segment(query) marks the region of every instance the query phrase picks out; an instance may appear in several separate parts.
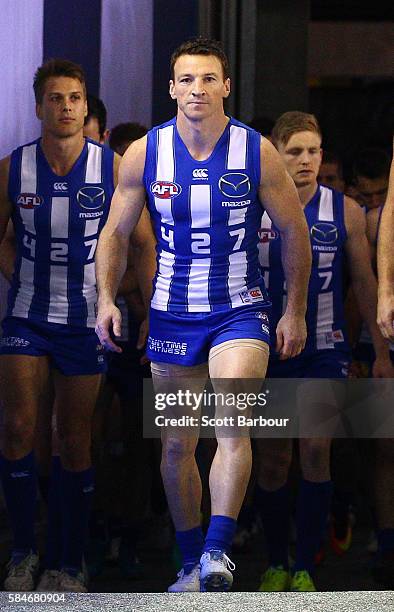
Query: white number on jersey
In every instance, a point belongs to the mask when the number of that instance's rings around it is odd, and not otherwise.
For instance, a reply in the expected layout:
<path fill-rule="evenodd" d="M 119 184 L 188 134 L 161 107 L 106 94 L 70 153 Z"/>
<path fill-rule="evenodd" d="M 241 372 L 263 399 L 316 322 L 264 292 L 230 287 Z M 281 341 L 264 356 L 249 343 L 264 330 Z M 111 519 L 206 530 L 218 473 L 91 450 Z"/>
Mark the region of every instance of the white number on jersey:
<path fill-rule="evenodd" d="M 325 279 L 323 284 L 321 288 L 322 291 L 328 289 L 329 286 L 332 279 L 332 271 L 328 271 L 326 272 L 319 272 L 319 277 Z"/>
<path fill-rule="evenodd" d="M 210 254 L 210 235 L 206 233 L 192 233 L 191 236 L 192 242 L 191 247 L 191 251 L 196 254 Z"/>
<path fill-rule="evenodd" d="M 28 249 L 29 249 L 31 257 L 34 259 L 35 255 L 36 239 L 29 237 L 26 233 L 23 238 L 23 245 Z"/>
<path fill-rule="evenodd" d="M 60 263 L 65 263 L 67 262 L 68 250 L 68 244 L 64 243 L 52 243 L 51 246 L 51 250 L 50 257 L 51 261 Z"/>
<path fill-rule="evenodd" d="M 237 236 L 237 240 L 233 248 L 233 251 L 236 251 L 240 249 L 243 238 L 244 240 L 245 234 L 245 228 L 240 228 L 229 232 L 230 237 L 231 236 Z"/>
<path fill-rule="evenodd" d="M 88 247 L 90 247 L 90 250 L 87 259 L 88 260 L 94 259 L 96 249 L 98 240 L 96 239 L 91 239 L 93 240 L 88 240 L 84 242 L 84 245 Z"/>
<path fill-rule="evenodd" d="M 174 250 L 174 233 L 170 228 L 166 234 L 166 228 L 163 226 L 161 226 L 161 234 L 163 239 L 167 242 L 170 249 Z"/>

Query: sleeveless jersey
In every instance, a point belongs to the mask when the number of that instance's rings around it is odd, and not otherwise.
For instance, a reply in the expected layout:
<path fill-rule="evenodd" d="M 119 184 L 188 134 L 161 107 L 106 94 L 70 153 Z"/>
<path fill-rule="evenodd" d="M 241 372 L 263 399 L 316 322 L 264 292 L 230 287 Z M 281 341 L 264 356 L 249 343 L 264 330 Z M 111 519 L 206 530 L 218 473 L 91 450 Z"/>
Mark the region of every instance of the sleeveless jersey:
<path fill-rule="evenodd" d="M 344 194 L 323 186 L 319 186 L 314 196 L 306 206 L 304 211 L 309 228 L 312 252 L 312 266 L 309 284 L 306 320 L 308 334 L 304 354 L 326 349 L 349 350 L 345 327 L 342 284 L 344 247 L 347 237 L 344 219 Z M 277 324 L 285 310 L 287 297 L 285 281 L 281 258 L 281 240 L 279 231 L 264 211 L 261 224 L 259 248 L 259 257 L 272 305 L 271 327 L 271 339 L 275 347 L 275 332 Z"/>
<path fill-rule="evenodd" d="M 17 251 L 15 268 L 8 299 L 7 315 L 41 321 L 85 327 L 95 327 L 96 286 L 94 257 L 99 234 L 106 221 L 114 188 L 113 177 L 113 153 L 110 149 L 87 139 L 82 152 L 67 176 L 59 176 L 53 173 L 43 153 L 39 140 L 19 148 L 12 152 L 9 179 L 9 198 L 13 205 L 12 218 L 15 230 Z"/>
<path fill-rule="evenodd" d="M 194 160 L 177 132 L 176 118 L 148 132 L 144 182 L 157 242 L 157 269 L 151 306 L 157 310 L 177 312 L 211 312 L 230 309 L 247 304 L 268 301 L 258 261 L 258 244 L 257 236 L 262 210 L 258 195 L 260 180 L 260 134 L 231 118 L 209 158 L 203 162 Z"/>

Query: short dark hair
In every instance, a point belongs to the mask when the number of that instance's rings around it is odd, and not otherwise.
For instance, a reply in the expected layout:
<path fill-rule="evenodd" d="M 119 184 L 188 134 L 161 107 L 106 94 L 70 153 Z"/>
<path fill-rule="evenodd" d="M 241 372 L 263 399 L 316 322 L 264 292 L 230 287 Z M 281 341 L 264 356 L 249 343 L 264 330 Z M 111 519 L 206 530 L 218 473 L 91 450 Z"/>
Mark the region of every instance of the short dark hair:
<path fill-rule="evenodd" d="M 35 71 L 33 86 L 36 103 L 41 105 L 45 89 L 46 82 L 49 78 L 63 76 L 79 80 L 82 86 L 85 98 L 86 96 L 86 90 L 85 75 L 82 67 L 78 64 L 66 59 L 52 58 L 47 61 Z"/>
<path fill-rule="evenodd" d="M 216 40 L 199 37 L 197 37 L 186 41 L 176 48 L 172 54 L 170 64 L 170 69 L 171 79 L 174 80 L 174 66 L 178 58 L 183 55 L 212 55 L 218 58 L 222 65 L 223 77 L 226 80 L 229 76 L 229 63 L 221 42 Z"/>
<path fill-rule="evenodd" d="M 352 166 L 354 180 L 359 176 L 361 176 L 370 179 L 375 179 L 384 177 L 388 178 L 390 171 L 391 158 L 384 148 L 373 147 L 365 148 L 357 152 L 353 162 L 353 168 Z"/>
<path fill-rule="evenodd" d="M 85 126 L 91 118 L 97 118 L 99 129 L 100 138 L 104 138 L 106 128 L 107 120 L 107 111 L 103 101 L 95 96 L 88 94 L 87 99 L 88 113 L 84 121 Z"/>
<path fill-rule="evenodd" d="M 287 144 L 293 134 L 300 132 L 305 131 L 315 132 L 322 139 L 322 135 L 320 127 L 316 117 L 312 114 L 306 113 L 299 111 L 290 111 L 282 114 L 277 120 L 272 130 L 272 140 L 276 147 L 280 143 Z"/>
<path fill-rule="evenodd" d="M 110 148 L 114 150 L 128 142 L 132 142 L 143 137 L 147 133 L 148 129 L 144 126 L 138 123 L 128 122 L 126 123 L 122 123 L 117 125 L 111 130 L 109 138 L 109 144 Z"/>

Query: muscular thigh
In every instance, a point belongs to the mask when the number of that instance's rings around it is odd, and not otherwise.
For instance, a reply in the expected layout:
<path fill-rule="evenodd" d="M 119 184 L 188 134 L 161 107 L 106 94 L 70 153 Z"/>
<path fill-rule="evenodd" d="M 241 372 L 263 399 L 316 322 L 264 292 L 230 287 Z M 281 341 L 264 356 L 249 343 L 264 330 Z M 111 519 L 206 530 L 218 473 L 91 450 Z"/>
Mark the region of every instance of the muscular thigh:
<path fill-rule="evenodd" d="M 88 431 L 90 436 L 92 424 L 92 419 L 99 391 L 101 379 L 101 374 L 66 376 L 57 371 L 54 371 L 54 384 L 56 397 L 57 417 L 57 426 L 60 436 L 71 430 L 77 433 L 83 434 Z"/>

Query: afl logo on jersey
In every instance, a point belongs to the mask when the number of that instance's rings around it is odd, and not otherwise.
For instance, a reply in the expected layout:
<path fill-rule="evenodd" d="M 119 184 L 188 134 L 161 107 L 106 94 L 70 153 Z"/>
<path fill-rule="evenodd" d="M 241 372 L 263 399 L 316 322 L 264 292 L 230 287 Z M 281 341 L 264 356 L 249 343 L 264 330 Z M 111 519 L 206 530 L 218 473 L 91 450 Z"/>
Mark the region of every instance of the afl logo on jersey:
<path fill-rule="evenodd" d="M 21 208 L 28 209 L 33 209 L 39 207 L 43 202 L 43 198 L 37 194 L 29 193 L 21 193 L 18 197 L 16 201 L 17 205 L 21 206 Z"/>
<path fill-rule="evenodd" d="M 228 197 L 238 198 L 245 197 L 250 191 L 250 182 L 249 178 L 246 174 L 240 173 L 226 173 L 220 177 L 218 185 L 221 193 Z"/>
<path fill-rule="evenodd" d="M 105 199 L 105 193 L 103 187 L 93 186 L 85 186 L 78 191 L 77 196 L 77 200 L 81 207 L 85 209 L 90 211 L 99 209 L 104 205 Z"/>
<path fill-rule="evenodd" d="M 260 243 L 268 243 L 266 242 L 272 241 L 278 238 L 278 232 L 272 229 L 268 228 L 267 229 L 261 228 L 258 233 L 259 233 L 259 239 Z"/>
<path fill-rule="evenodd" d="M 314 224 L 311 228 L 310 233 L 313 239 L 317 242 L 321 244 L 331 244 L 337 241 L 338 237 L 338 230 L 336 226 L 330 223 L 324 222 L 320 222 Z"/>
<path fill-rule="evenodd" d="M 150 190 L 152 194 L 156 197 L 160 199 L 170 199 L 180 195 L 182 189 L 180 185 L 176 183 L 167 181 L 156 181 L 151 183 Z"/>

